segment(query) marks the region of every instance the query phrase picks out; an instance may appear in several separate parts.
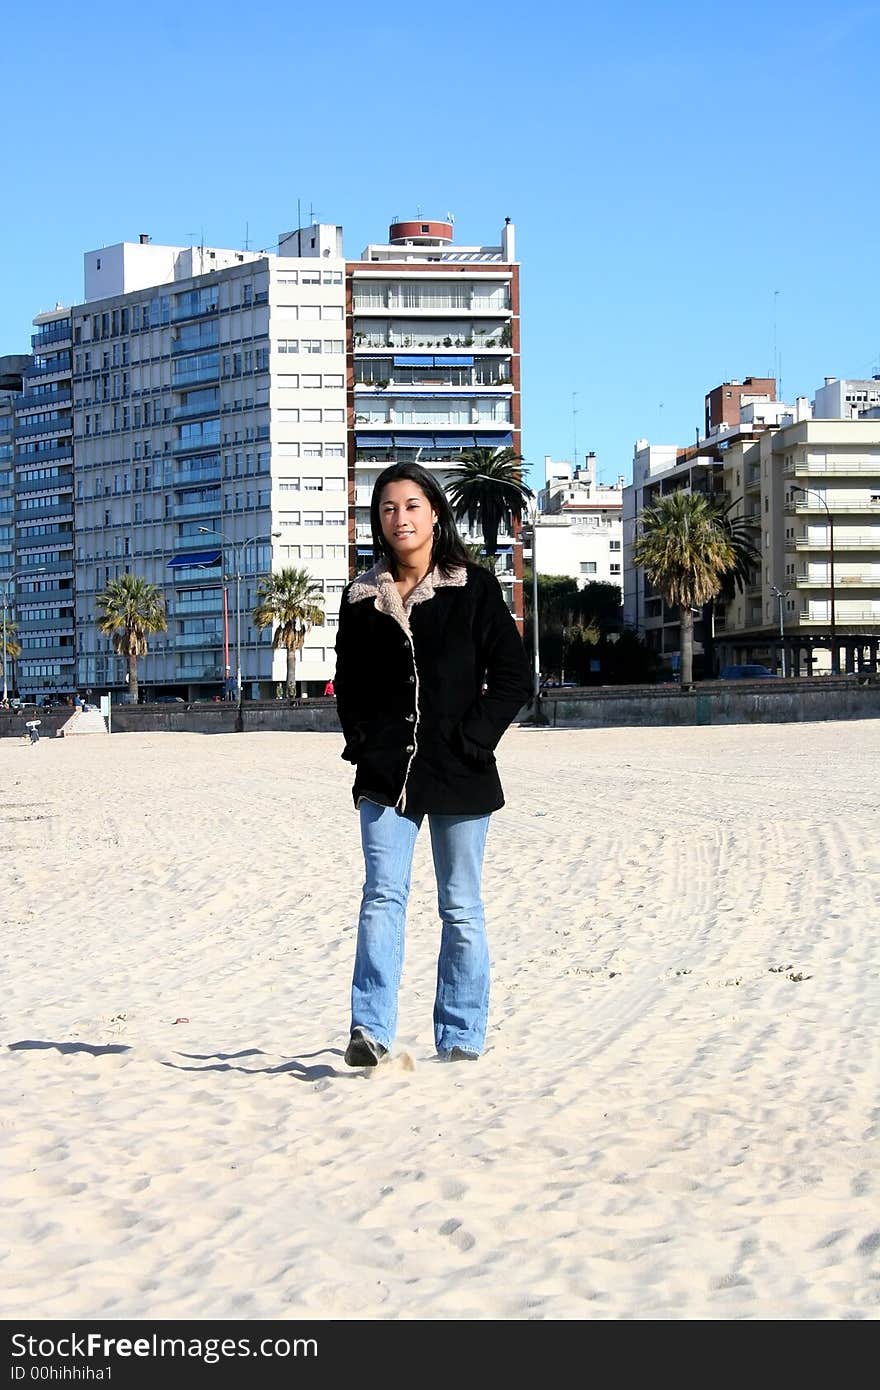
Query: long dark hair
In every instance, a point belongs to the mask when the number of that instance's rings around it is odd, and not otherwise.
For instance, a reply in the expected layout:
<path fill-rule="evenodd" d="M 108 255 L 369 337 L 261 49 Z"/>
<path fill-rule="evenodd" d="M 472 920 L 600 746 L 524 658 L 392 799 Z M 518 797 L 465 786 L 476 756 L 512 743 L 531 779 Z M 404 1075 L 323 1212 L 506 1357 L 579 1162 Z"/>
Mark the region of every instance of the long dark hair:
<path fill-rule="evenodd" d="M 469 557 L 458 531 L 450 503 L 436 477 L 423 467 L 415 463 L 396 463 L 381 472 L 375 482 L 371 498 L 370 511 L 375 560 L 385 559 L 392 571 L 396 573 L 396 558 L 394 552 L 383 535 L 379 511 L 382 492 L 387 484 L 399 481 L 411 481 L 421 489 L 436 514 L 439 525 L 439 534 L 435 533 L 432 554 L 432 565 L 448 575 L 452 568 L 469 564 Z"/>

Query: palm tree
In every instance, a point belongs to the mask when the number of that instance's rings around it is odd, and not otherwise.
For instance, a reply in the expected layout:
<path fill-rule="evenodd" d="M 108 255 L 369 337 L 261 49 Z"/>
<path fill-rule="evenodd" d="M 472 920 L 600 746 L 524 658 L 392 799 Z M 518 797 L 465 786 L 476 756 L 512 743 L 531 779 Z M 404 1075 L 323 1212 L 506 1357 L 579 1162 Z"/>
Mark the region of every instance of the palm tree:
<path fill-rule="evenodd" d="M 499 448 L 478 447 L 462 451 L 460 466 L 452 472 L 445 488 L 458 521 L 466 516 L 470 527 L 481 526 L 487 557 L 497 554 L 497 536 L 503 522 L 510 528 L 514 520 L 521 521 L 524 505 L 534 494 L 522 480 L 521 457 L 511 447 Z"/>
<path fill-rule="evenodd" d="M 7 657 L 13 661 L 21 655 L 21 648 L 16 638 L 16 631 L 14 622 L 11 619 L 7 618 L 5 626 L 6 643 L 5 644 L 5 653 Z M 2 638 L 2 630 L 0 630 L 0 638 Z"/>
<path fill-rule="evenodd" d="M 693 609 L 706 603 L 721 590 L 724 575 L 735 567 L 736 559 L 734 546 L 725 528 L 719 521 L 717 505 L 703 494 L 679 490 L 661 498 L 654 506 L 646 507 L 641 514 L 641 530 L 634 547 L 634 564 L 645 570 L 649 580 L 666 602 L 679 607 L 681 632 L 681 684 L 688 687 L 692 683 L 693 660 Z"/>
<path fill-rule="evenodd" d="M 129 699 L 136 704 L 138 700 L 138 658 L 146 654 L 148 649 L 148 636 L 168 630 L 164 598 L 158 587 L 132 574 L 125 574 L 109 582 L 105 590 L 96 598 L 99 611 L 97 626 L 102 633 L 112 636 L 114 652 L 128 659 Z"/>
<path fill-rule="evenodd" d="M 707 663 L 709 671 L 714 671 L 715 607 L 719 600 L 728 603 L 733 601 L 737 592 L 742 593 L 747 585 L 751 583 L 754 572 L 760 561 L 760 552 L 752 541 L 748 523 L 741 517 L 735 516 L 732 512 L 735 502 L 724 503 L 720 498 L 714 502 L 718 521 L 733 546 L 735 559 L 732 567 L 724 573 L 720 590 L 708 603 L 704 615 L 704 630 L 708 630 Z"/>
<path fill-rule="evenodd" d="M 253 623 L 261 630 L 274 624 L 278 624 L 273 636 L 273 649 L 287 649 L 287 675 L 286 680 L 288 699 L 295 696 L 295 672 L 296 652 L 302 648 L 306 635 L 312 626 L 321 626 L 324 622 L 323 595 L 320 586 L 304 568 L 290 567 L 262 577 L 257 592 L 258 602 L 253 612 Z"/>

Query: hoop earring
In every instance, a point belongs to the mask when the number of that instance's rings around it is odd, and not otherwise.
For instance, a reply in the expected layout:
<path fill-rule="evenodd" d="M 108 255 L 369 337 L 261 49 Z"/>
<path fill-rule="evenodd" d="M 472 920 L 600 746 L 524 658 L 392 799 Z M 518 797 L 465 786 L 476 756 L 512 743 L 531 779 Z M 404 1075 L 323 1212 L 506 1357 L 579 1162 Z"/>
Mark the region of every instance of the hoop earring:
<path fill-rule="evenodd" d="M 442 529 L 438 520 L 435 520 L 433 526 L 433 530 L 434 540 L 439 539 Z"/>

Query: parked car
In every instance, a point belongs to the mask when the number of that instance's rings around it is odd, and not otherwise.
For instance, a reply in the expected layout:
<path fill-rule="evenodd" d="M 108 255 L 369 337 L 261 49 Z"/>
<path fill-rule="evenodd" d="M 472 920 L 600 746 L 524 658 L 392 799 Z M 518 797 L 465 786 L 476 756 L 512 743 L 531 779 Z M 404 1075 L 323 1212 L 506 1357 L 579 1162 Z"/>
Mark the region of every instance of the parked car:
<path fill-rule="evenodd" d="M 155 703 L 187 703 L 182 697 L 170 695 L 161 695 L 156 697 Z"/>
<path fill-rule="evenodd" d="M 731 665 L 723 667 L 720 672 L 719 678 L 723 680 L 736 679 L 752 679 L 775 678 L 777 674 L 764 665 L 760 664 L 743 664 L 739 665 Z"/>
<path fill-rule="evenodd" d="M 577 688 L 577 682 L 572 680 L 561 681 L 557 679 L 551 679 L 541 682 L 541 689 L 552 688 Z"/>

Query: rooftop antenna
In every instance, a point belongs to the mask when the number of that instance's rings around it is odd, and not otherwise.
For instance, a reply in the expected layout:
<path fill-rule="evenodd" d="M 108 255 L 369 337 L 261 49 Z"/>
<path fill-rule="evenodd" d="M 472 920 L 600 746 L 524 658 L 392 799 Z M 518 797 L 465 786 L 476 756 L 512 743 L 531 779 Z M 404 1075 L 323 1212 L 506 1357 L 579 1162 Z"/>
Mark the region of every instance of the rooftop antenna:
<path fill-rule="evenodd" d="M 244 243 L 244 250 L 247 251 L 249 250 L 249 223 L 250 222 L 246 221 L 246 233 Z"/>
<path fill-rule="evenodd" d="M 572 410 L 573 432 L 573 448 L 572 471 L 574 474 L 577 470 L 577 417 L 578 411 L 576 405 L 578 391 L 572 392 Z"/>
<path fill-rule="evenodd" d="M 777 289 L 773 291 L 773 367 L 772 374 L 777 386 L 777 399 L 782 399 L 782 394 L 780 376 L 779 359 L 777 347 L 777 302 L 780 291 Z"/>

